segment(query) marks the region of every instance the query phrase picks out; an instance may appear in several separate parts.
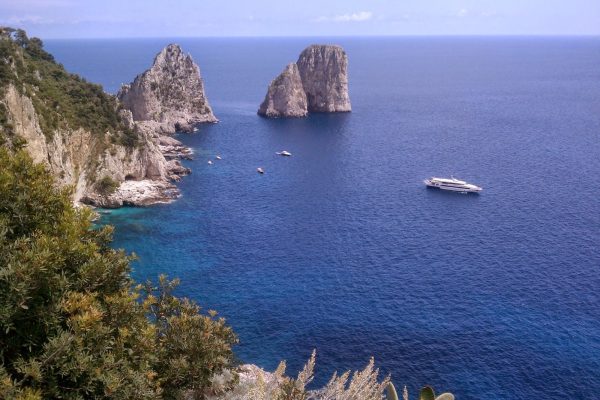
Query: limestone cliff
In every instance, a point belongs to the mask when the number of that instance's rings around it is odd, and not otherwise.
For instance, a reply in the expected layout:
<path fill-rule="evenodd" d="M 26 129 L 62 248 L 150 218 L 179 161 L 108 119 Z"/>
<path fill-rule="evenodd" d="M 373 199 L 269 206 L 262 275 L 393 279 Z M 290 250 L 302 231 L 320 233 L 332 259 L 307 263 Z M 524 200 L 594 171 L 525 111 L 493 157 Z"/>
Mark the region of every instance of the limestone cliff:
<path fill-rule="evenodd" d="M 347 69 L 348 61 L 346 53 L 340 46 L 330 45 L 311 45 L 301 53 L 297 62 L 303 86 L 307 96 L 309 112 L 351 112 L 351 107 L 348 89 L 348 82 Z"/>
<path fill-rule="evenodd" d="M 155 57 L 152 67 L 136 77 L 132 84 L 122 86 L 117 96 L 125 108 L 131 110 L 134 121 L 150 121 L 167 133 L 172 133 L 178 130 L 191 131 L 195 124 L 203 122 L 217 122 L 204 92 L 204 86 L 198 65 L 193 61 L 190 55 L 186 55 L 178 45 L 171 44 L 166 47 Z"/>
<path fill-rule="evenodd" d="M 25 148 L 36 162 L 46 164 L 48 168 L 56 177 L 60 185 L 74 187 L 73 199 L 104 207 L 118 207 L 125 204 L 143 205 L 166 201 L 177 196 L 176 188 L 169 181 L 173 174 L 172 170 L 177 168 L 166 160 L 158 146 L 148 133 L 141 130 L 137 131 L 139 144 L 131 148 L 111 142 L 111 136 L 99 137 L 92 132 L 83 128 L 55 130 L 50 138 L 45 136 L 39 124 L 39 117 L 30 98 L 18 92 L 12 84 L 5 88 L 5 96 L 0 102 L 7 108 L 7 120 L 12 126 L 13 134 L 25 141 Z M 96 184 L 106 177 L 117 183 L 129 181 L 139 181 L 138 186 L 147 187 L 145 196 L 127 192 L 121 193 L 121 187 L 110 193 L 102 193 Z M 179 171 L 183 175 L 189 171 Z"/>
<path fill-rule="evenodd" d="M 24 32 L 13 36 L 13 30 L 0 27 L 0 144 L 12 149 L 24 147 L 36 162 L 45 164 L 56 177 L 60 185 L 73 187 L 73 200 L 87 202 L 95 205 L 115 207 L 125 204 L 142 205 L 166 201 L 176 197 L 178 193 L 171 181 L 189 172 L 175 159 L 167 160 L 163 154 L 159 135 L 147 127 L 134 123 L 130 111 L 120 110 L 115 98 L 103 92 L 100 86 L 89 83 L 76 75 L 70 74 L 44 50 L 39 39 L 28 39 Z M 181 153 L 180 148 L 171 143 L 170 152 L 177 154 Z M 135 180 L 137 189 L 132 193 L 131 186 Z"/>
<path fill-rule="evenodd" d="M 303 117 L 307 115 L 307 99 L 303 88 L 301 79 L 297 65 L 291 62 L 278 77 L 271 82 L 264 100 L 259 109 L 258 114 L 271 118 L 286 117 Z"/>
<path fill-rule="evenodd" d="M 284 71 L 270 84 L 265 98 L 258 111 L 259 115 L 272 118 L 285 117 L 300 117 L 305 116 L 310 112 L 351 112 L 351 107 L 348 89 L 348 61 L 346 53 L 340 46 L 328 45 L 311 45 L 301 53 L 297 62 L 288 65 Z"/>

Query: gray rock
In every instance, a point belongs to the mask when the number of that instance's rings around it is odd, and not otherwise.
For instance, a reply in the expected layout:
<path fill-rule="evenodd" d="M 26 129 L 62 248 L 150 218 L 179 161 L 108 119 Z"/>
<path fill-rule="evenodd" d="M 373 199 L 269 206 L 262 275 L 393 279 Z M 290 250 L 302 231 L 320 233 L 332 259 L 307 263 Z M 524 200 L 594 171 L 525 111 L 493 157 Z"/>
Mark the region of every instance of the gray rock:
<path fill-rule="evenodd" d="M 176 130 L 191 131 L 194 124 L 205 122 L 217 122 L 205 94 L 203 83 L 198 65 L 193 61 L 190 55 L 186 55 L 178 45 L 170 44 L 157 55 L 151 68 L 136 77 L 132 84 L 123 86 L 117 95 L 123 107 L 131 111 L 134 121 L 151 121 L 159 124 L 163 133 L 171 133 Z"/>
<path fill-rule="evenodd" d="M 270 118 L 289 117 L 303 117 L 307 115 L 307 99 L 303 88 L 301 79 L 297 65 L 291 62 L 278 77 L 273 80 L 269 86 L 266 96 L 257 113 Z"/>
<path fill-rule="evenodd" d="M 181 196 L 179 190 L 170 182 L 145 179 L 143 180 L 130 180 L 124 181 L 116 191 L 109 195 L 100 195 L 96 193 L 90 193 L 81 199 L 83 203 L 102 208 L 118 208 L 124 206 L 145 206 L 163 203 L 169 203 Z"/>
<path fill-rule="evenodd" d="M 297 62 L 303 86 L 307 96 L 309 112 L 351 112 L 351 107 L 348 89 L 348 80 L 347 71 L 348 59 L 346 53 L 340 46 L 332 45 L 311 45 L 301 53 Z"/>
<path fill-rule="evenodd" d="M 101 207 L 114 208 L 124 205 L 146 205 L 171 201 L 179 196 L 177 188 L 169 182 L 191 172 L 176 159 L 191 155 L 192 151 L 174 138 L 160 136 L 155 138 L 153 126 L 136 123 L 131 119 L 131 113 L 126 110 L 119 112 L 123 122 L 138 135 L 139 145 L 134 148 L 127 148 L 118 144 L 105 145 L 103 137 L 84 129 L 57 129 L 51 138 L 45 136 L 39 124 L 39 119 L 32 102 L 31 98 L 21 93 L 12 85 L 8 85 L 0 102 L 7 109 L 7 117 L 15 132 L 27 142 L 25 148 L 35 161 L 43 164 L 52 172 L 60 186 L 73 186 L 73 200 Z M 95 182 L 101 177 L 109 177 L 121 184 L 117 192 L 108 197 L 97 193 Z M 167 160 L 164 155 L 171 155 L 172 160 Z"/>
<path fill-rule="evenodd" d="M 132 93 L 140 93 L 146 84 L 153 86 L 147 79 L 156 79 L 165 91 L 163 95 L 150 97 L 146 110 L 157 110 L 161 117 L 159 121 L 150 120 L 136 121 L 132 110 L 126 107 L 114 108 L 124 128 L 133 132 L 109 131 L 101 132 L 97 129 L 80 127 L 75 129 L 66 124 L 61 124 L 51 132 L 44 132 L 40 126 L 42 119 L 34 106 L 34 101 L 40 92 L 37 87 L 20 83 L 18 71 L 14 63 L 8 64 L 16 82 L 0 86 L 0 105 L 4 111 L 6 121 L 0 121 L 0 136 L 6 131 L 5 126 L 10 126 L 10 134 L 25 139 L 25 148 L 35 162 L 43 164 L 55 177 L 56 185 L 73 187 L 72 196 L 74 203 L 87 203 L 105 207 L 118 207 L 124 205 L 143 205 L 171 201 L 179 196 L 179 191 L 172 183 L 191 172 L 178 161 L 182 158 L 191 158 L 192 150 L 173 138 L 160 136 L 164 133 L 174 133 L 176 123 L 188 124 L 206 120 L 215 120 L 205 99 L 198 68 L 189 57 L 182 54 L 180 48 L 169 46 L 156 57 L 155 66 L 130 87 L 132 96 L 127 98 L 132 101 L 136 98 Z M 107 195 L 99 182 L 107 177 L 120 186 L 112 193 Z M 135 135 L 136 146 L 125 145 L 122 141 L 124 134 Z M 188 93 L 189 87 L 199 92 Z M 179 105 L 177 96 L 184 96 Z M 16 54 L 22 56 L 21 51 L 17 49 Z M 167 90 L 167 84 L 172 86 Z"/>
<path fill-rule="evenodd" d="M 330 45 L 311 45 L 301 53 L 297 62 L 289 64 L 279 76 L 271 82 L 264 100 L 259 109 L 257 114 L 271 118 L 286 117 L 301 117 L 306 116 L 308 112 L 351 112 L 351 105 L 348 90 L 348 82 L 347 69 L 348 61 L 346 53 L 340 46 Z"/>

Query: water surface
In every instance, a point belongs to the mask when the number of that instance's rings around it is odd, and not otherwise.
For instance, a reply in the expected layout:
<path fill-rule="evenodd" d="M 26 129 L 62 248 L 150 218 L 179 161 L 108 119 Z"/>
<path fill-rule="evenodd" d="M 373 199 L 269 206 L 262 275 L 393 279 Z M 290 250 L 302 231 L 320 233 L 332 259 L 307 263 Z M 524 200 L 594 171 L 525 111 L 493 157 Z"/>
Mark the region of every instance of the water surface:
<path fill-rule="evenodd" d="M 422 383 L 454 392 L 459 399 L 594 399 L 600 392 L 600 112 L 600 38 L 359 38 L 318 40 L 343 44 L 349 56 L 352 114 L 316 115 L 297 120 L 265 120 L 255 114 L 270 81 L 314 39 L 291 39 L 174 39 L 200 63 L 208 97 L 221 123 L 202 127 L 198 134 L 178 136 L 196 151 L 195 160 L 187 163 L 194 172 L 181 183 L 183 197 L 173 205 L 117 210 L 104 219 L 117 227 L 115 245 L 139 254 L 133 275 L 138 279 L 154 278 L 162 272 L 183 279 L 179 292 L 224 315 L 240 336 L 239 358 L 273 370 L 281 359 L 287 359 L 290 371 L 297 371 L 315 347 L 318 353 L 317 383 L 325 383 L 334 369 L 361 368 L 373 354 L 378 365 L 400 386 L 406 383 L 414 394 Z M 168 40 L 132 40 L 128 41 L 52 41 L 46 45 L 66 67 L 113 91 L 145 69 Z M 421 180 L 428 176 L 452 174 L 485 187 L 480 196 L 426 190 Z M 285 148 L 294 154 L 289 159 L 274 155 Z M 206 163 L 218 153 L 224 158 L 211 166 Z M 263 177 L 254 172 L 259 165 L 267 171 Z"/>

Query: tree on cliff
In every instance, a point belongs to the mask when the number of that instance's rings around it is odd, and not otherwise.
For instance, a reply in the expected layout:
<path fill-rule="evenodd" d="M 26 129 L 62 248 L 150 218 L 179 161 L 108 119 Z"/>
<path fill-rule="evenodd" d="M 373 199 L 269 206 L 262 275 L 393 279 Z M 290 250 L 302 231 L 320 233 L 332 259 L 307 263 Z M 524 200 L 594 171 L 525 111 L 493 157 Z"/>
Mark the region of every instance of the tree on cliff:
<path fill-rule="evenodd" d="M 203 314 L 195 303 L 173 296 L 175 284 L 162 276 L 157 287 L 150 284 L 136 286 L 129 276 L 131 258 L 122 251 L 110 248 L 112 231 L 110 227 L 94 228 L 90 221 L 90 212 L 72 208 L 68 191 L 54 188 L 50 174 L 41 165 L 34 165 L 23 150 L 12 155 L 0 147 L 0 398 L 12 399 L 151 398 L 178 398 L 183 392 L 201 396 L 211 387 L 211 378 L 230 365 L 233 357 L 231 347 L 236 341 L 235 335 L 222 318 L 217 318 L 214 312 Z"/>
<path fill-rule="evenodd" d="M 15 89 L 31 98 L 42 130 L 47 137 L 51 138 L 57 130 L 73 130 L 81 128 L 89 131 L 98 137 L 104 137 L 109 133 L 111 141 L 130 147 L 135 147 L 138 143 L 138 135 L 122 122 L 118 115 L 118 105 L 115 98 L 105 93 L 101 86 L 88 82 L 78 75 L 67 72 L 61 64 L 57 63 L 52 55 L 44 50 L 42 40 L 35 37 L 28 37 L 24 30 L 0 26 L 0 140 L 12 139 L 8 132 L 12 131 L 7 125 L 7 112 L 3 103 L 4 94 L 9 85 L 13 85 Z"/>

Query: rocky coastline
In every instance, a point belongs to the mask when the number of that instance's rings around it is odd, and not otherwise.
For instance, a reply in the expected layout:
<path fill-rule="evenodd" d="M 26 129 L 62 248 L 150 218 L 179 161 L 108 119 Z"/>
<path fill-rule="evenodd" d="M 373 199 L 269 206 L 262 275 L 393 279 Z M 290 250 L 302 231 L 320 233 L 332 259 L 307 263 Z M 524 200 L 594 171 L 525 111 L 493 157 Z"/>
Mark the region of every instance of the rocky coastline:
<path fill-rule="evenodd" d="M 162 171 L 158 176 L 129 179 L 123 180 L 115 191 L 109 194 L 95 192 L 82 198 L 82 202 L 102 208 L 117 208 L 123 206 L 145 206 L 154 204 L 171 202 L 180 196 L 180 192 L 174 182 L 179 182 L 183 176 L 190 174 L 191 170 L 180 163 L 182 159 L 191 160 L 193 151 L 171 136 L 177 131 L 192 132 L 199 123 L 217 123 L 204 91 L 204 87 L 199 68 L 189 54 L 185 54 L 179 45 L 170 44 L 157 54 L 151 67 L 136 77 L 132 83 L 122 87 L 117 95 L 121 108 L 120 115 L 128 126 L 140 135 L 148 137 L 153 143 L 162 156 Z"/>
<path fill-rule="evenodd" d="M 179 46 L 171 44 L 158 53 L 151 68 L 136 77 L 132 84 L 123 86 L 116 97 L 104 93 L 101 88 L 69 73 L 36 43 L 36 52 L 28 53 L 28 39 L 24 36 L 16 42 L 10 30 L 0 30 L 0 43 L 8 53 L 0 56 L 4 71 L 0 81 L 0 143 L 11 149 L 24 148 L 35 162 L 43 164 L 54 175 L 59 186 L 73 187 L 72 196 L 74 203 L 109 208 L 120 207 L 126 205 L 141 206 L 172 201 L 181 195 L 174 183 L 191 172 L 180 160 L 192 158 L 193 151 L 171 136 L 177 131 L 194 132 L 198 124 L 217 121 L 207 100 L 199 68 L 189 55 L 185 54 Z"/>
<path fill-rule="evenodd" d="M 73 201 L 78 204 L 107 208 L 126 206 L 144 206 L 172 201 L 181 195 L 175 183 L 192 172 L 180 161 L 193 159 L 193 151 L 171 136 L 177 132 L 194 132 L 201 123 L 218 123 L 207 98 L 200 69 L 189 54 L 184 53 L 180 46 L 171 43 L 156 55 L 150 68 L 137 76 L 130 84 L 123 85 L 116 96 L 106 94 L 98 87 L 67 73 L 48 53 L 41 53 L 43 57 L 32 61 L 28 68 L 35 71 L 29 76 L 20 75 L 14 60 L 25 62 L 24 49 L 15 43 L 10 35 L 4 34 L 0 40 L 5 40 L 15 52 L 6 60 L 10 62 L 8 83 L 0 88 L 0 115 L 6 122 L 0 129 L 0 139 L 15 137 L 22 139 L 25 148 L 36 162 L 45 164 L 56 177 L 59 185 L 73 187 Z M 296 63 L 289 63 L 280 75 L 272 81 L 258 114 L 270 118 L 303 117 L 312 112 L 350 112 L 351 108 L 348 91 L 347 56 L 342 47 L 331 45 L 311 45 L 301 53 Z M 47 104 L 53 104 L 52 96 L 64 96 L 67 106 L 83 101 L 73 96 L 66 88 L 74 83 L 97 97 L 89 102 L 101 103 L 102 116 L 112 124 L 109 130 L 103 131 L 95 123 L 82 125 L 83 117 L 73 123 L 71 114 L 60 114 L 59 108 L 49 109 Z M 59 90 L 44 95 L 37 86 L 42 79 L 51 82 Z M 48 120 L 59 120 L 58 127 L 48 128 Z M 39 69 L 56 72 L 40 73 Z"/>

